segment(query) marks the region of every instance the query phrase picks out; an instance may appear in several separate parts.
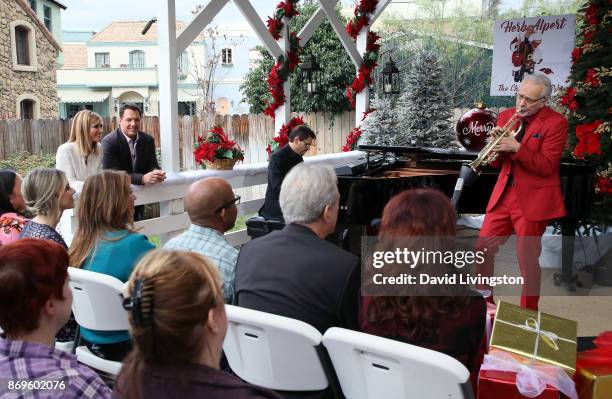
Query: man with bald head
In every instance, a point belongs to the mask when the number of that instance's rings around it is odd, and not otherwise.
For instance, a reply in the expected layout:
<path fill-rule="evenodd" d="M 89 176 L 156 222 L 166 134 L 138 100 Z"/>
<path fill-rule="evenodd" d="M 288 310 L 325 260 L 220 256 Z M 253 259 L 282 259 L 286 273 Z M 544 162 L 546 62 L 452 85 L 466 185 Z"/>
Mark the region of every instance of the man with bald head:
<path fill-rule="evenodd" d="M 229 244 L 224 236 L 225 232 L 233 228 L 237 215 L 237 206 L 240 201 L 240 196 L 235 196 L 230 185 L 222 178 L 211 177 L 193 183 L 189 188 L 184 199 L 184 205 L 192 223 L 188 229 L 165 244 L 163 249 L 186 250 L 199 253 L 210 259 L 217 267 L 223 279 L 223 294 L 226 302 L 231 303 L 234 294 L 235 276 L 235 268 L 238 255 L 238 251 Z"/>

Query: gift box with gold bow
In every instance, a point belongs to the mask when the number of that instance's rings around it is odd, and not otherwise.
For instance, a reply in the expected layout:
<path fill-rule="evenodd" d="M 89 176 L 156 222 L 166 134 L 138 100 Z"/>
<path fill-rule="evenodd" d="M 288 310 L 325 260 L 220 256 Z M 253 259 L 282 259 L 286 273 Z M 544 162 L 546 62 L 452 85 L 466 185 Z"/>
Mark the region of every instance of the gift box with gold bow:
<path fill-rule="evenodd" d="M 576 369 L 577 335 L 577 322 L 540 312 L 527 309 L 505 302 L 501 301 L 498 306 L 493 326 L 489 351 L 502 350 L 510 353 L 523 364 L 552 364 L 562 368 L 572 377 Z"/>
<path fill-rule="evenodd" d="M 607 399 L 612 398 L 612 331 L 608 331 L 599 335 L 594 341 L 596 348 L 578 354 L 577 365 L 577 371 L 575 377 L 576 385 L 580 399 Z"/>

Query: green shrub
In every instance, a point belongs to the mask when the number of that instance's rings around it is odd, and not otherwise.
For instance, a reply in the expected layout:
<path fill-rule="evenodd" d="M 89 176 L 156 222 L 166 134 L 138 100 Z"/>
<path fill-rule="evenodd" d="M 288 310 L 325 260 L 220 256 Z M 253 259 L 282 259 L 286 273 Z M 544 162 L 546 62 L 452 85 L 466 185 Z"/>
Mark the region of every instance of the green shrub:
<path fill-rule="evenodd" d="M 55 165 L 55 154 L 30 154 L 27 152 L 20 152 L 11 155 L 4 159 L 0 160 L 0 169 L 8 168 L 16 171 L 19 175 L 24 176 L 31 170 L 37 167 L 48 167 L 53 168 Z"/>

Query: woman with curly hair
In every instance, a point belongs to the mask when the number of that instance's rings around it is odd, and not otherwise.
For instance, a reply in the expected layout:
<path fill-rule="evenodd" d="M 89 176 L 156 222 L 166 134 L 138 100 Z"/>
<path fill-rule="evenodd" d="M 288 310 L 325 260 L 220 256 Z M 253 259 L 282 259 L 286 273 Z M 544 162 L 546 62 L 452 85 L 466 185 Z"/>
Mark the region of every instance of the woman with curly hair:
<path fill-rule="evenodd" d="M 465 286 L 449 285 L 436 292 L 419 291 L 419 295 L 409 296 L 363 296 L 360 325 L 363 332 L 398 340 L 444 353 L 461 361 L 470 371 L 478 373 L 480 350 L 485 331 L 486 304 L 482 297 Z M 449 200 L 443 193 L 433 189 L 411 189 L 394 196 L 384 208 L 379 236 L 380 242 L 397 243 L 412 241 L 408 237 L 440 243 L 446 238 L 454 239 L 456 232 L 456 214 Z M 419 264 L 420 271 L 426 271 L 439 275 L 459 273 L 454 265 L 427 265 Z M 436 294 L 444 296 L 431 296 Z"/>

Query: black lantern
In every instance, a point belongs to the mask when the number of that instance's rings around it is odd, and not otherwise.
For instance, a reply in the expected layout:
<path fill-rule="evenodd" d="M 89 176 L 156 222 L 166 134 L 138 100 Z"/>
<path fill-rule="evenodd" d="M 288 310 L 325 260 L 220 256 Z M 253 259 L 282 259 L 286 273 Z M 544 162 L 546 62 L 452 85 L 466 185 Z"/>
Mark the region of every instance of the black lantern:
<path fill-rule="evenodd" d="M 382 72 L 383 80 L 383 91 L 385 95 L 394 94 L 399 94 L 399 71 L 394 61 L 390 58 L 385 64 Z"/>
<path fill-rule="evenodd" d="M 318 93 L 320 88 L 320 73 L 321 73 L 319 65 L 316 60 L 312 55 L 306 55 L 301 65 L 300 75 L 300 79 L 302 87 L 302 90 L 305 95 L 313 95 Z"/>

